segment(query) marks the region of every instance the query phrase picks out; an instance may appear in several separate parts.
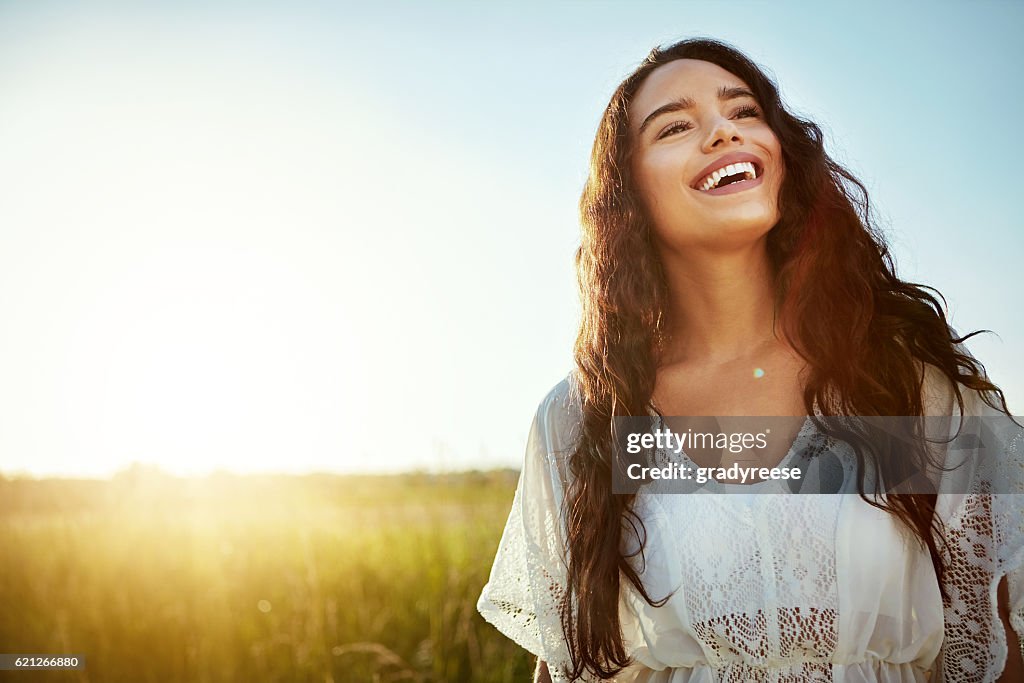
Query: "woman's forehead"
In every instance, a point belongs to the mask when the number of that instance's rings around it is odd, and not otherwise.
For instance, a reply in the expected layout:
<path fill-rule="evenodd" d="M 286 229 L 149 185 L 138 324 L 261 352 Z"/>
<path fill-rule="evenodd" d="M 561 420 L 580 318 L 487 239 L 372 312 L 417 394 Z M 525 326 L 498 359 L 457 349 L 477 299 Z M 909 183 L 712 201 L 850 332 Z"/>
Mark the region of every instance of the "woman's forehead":
<path fill-rule="evenodd" d="M 683 100 L 699 101 L 705 98 L 715 99 L 722 88 L 749 87 L 743 80 L 720 66 L 707 61 L 692 59 L 678 59 L 659 66 L 647 76 L 633 97 L 629 107 L 630 128 L 636 130 L 649 113 L 668 103 Z"/>

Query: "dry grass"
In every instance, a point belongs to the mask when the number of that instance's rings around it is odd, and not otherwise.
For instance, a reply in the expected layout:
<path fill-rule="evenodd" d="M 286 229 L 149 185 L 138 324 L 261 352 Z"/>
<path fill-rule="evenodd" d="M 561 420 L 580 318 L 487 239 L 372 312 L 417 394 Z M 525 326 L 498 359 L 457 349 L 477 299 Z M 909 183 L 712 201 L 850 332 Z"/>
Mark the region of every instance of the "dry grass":
<path fill-rule="evenodd" d="M 515 485 L 515 472 L 500 472 L 443 476 L 347 477 L 332 476 L 171 478 L 138 468 L 110 481 L 0 480 L 0 653 L 80 653 L 88 659 L 85 672 L 7 674 L 12 680 L 51 681 L 338 681 L 529 681 L 531 657 L 484 622 L 475 612 L 475 601 L 487 577 Z"/>

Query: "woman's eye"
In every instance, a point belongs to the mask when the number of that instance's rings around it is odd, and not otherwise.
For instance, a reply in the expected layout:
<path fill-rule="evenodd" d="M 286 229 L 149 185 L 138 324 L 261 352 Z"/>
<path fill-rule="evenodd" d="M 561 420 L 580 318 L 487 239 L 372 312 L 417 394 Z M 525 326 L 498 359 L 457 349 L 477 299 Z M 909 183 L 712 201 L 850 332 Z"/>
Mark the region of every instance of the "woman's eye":
<path fill-rule="evenodd" d="M 745 106 L 736 110 L 733 115 L 734 118 L 739 118 L 756 117 L 760 116 L 760 112 L 757 107 L 751 106 Z"/>
<path fill-rule="evenodd" d="M 658 136 L 659 140 L 668 136 L 679 132 L 683 132 L 690 129 L 692 126 L 687 122 L 676 122 L 664 129 Z"/>

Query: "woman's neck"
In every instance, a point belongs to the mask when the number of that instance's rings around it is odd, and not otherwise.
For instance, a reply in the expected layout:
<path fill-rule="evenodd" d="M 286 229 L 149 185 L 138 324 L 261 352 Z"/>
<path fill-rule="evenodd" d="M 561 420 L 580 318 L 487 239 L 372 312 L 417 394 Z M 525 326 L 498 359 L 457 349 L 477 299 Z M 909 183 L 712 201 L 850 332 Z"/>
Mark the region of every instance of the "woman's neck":
<path fill-rule="evenodd" d="M 776 339 L 774 328 L 774 281 L 764 240 L 747 249 L 725 252 L 663 255 L 670 300 L 670 340 L 662 357 L 665 364 L 695 360 L 715 364 L 728 362 L 749 356 Z"/>

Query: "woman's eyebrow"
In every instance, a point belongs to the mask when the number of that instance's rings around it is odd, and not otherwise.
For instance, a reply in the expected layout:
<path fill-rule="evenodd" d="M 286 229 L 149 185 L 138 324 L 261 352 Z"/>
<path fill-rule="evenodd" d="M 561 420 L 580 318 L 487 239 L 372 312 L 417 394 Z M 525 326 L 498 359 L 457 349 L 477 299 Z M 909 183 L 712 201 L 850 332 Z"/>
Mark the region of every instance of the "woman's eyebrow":
<path fill-rule="evenodd" d="M 642 134 L 652 121 L 663 114 L 690 109 L 694 107 L 694 99 L 684 96 L 657 108 L 646 117 L 639 127 L 638 134 Z M 718 91 L 718 100 L 725 101 L 745 97 L 754 98 L 754 95 L 748 88 L 740 86 L 721 86 Z"/>

